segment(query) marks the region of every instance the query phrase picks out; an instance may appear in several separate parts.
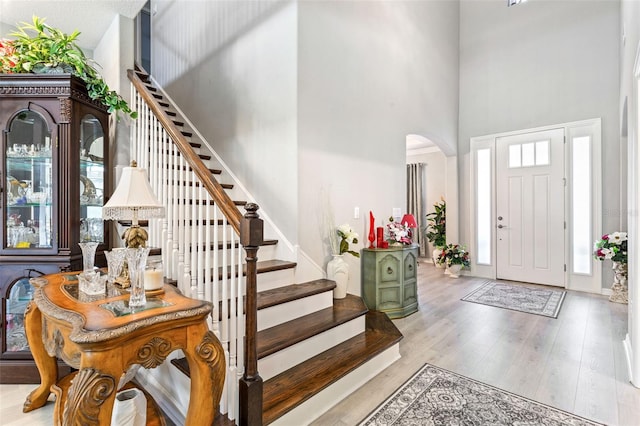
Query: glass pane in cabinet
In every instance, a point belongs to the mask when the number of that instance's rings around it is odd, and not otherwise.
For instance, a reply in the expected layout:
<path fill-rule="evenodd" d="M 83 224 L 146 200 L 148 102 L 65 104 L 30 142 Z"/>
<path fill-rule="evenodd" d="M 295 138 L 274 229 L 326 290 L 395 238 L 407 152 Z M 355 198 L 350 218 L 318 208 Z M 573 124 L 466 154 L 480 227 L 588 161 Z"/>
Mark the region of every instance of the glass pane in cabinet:
<path fill-rule="evenodd" d="M 102 208 L 104 201 L 104 181 L 105 177 L 104 156 L 104 135 L 101 123 L 95 116 L 88 114 L 83 117 L 80 126 L 80 209 L 81 214 L 80 241 L 104 242 L 104 227 L 102 217 Z"/>
<path fill-rule="evenodd" d="M 6 248 L 24 249 L 35 248 L 52 248 L 52 159 L 51 134 L 45 119 L 37 112 L 25 110 L 18 113 L 11 121 L 7 135 L 7 144 L 5 153 L 6 187 L 4 203 L 6 223 L 4 244 Z"/>
<path fill-rule="evenodd" d="M 6 328 L 6 344 L 7 352 L 24 351 L 28 351 L 29 348 L 25 332 L 24 321 L 24 316 L 27 306 L 33 297 L 34 290 L 27 277 L 19 279 L 12 287 L 6 300 L 6 316 L 5 320 Z"/>

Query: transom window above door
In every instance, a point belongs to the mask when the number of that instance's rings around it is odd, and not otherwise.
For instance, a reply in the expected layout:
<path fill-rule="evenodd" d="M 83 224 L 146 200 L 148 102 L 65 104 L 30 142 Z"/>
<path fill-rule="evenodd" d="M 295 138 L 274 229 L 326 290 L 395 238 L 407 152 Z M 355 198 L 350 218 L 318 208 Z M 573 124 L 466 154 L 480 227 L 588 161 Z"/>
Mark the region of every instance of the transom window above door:
<path fill-rule="evenodd" d="M 544 141 L 530 142 L 519 144 L 513 144 L 509 146 L 509 168 L 531 167 L 538 166 L 548 166 L 550 163 L 550 159 L 549 148 L 550 150 L 549 140 L 542 140 Z"/>

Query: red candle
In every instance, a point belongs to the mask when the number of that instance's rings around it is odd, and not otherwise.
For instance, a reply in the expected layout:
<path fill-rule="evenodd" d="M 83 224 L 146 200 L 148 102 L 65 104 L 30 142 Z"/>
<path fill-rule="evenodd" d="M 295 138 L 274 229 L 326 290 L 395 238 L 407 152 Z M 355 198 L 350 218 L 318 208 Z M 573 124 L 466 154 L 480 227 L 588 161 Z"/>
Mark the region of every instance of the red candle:
<path fill-rule="evenodd" d="M 384 241 L 384 228 L 382 227 L 377 227 L 377 247 L 380 248 L 381 248 L 382 244 Z"/>

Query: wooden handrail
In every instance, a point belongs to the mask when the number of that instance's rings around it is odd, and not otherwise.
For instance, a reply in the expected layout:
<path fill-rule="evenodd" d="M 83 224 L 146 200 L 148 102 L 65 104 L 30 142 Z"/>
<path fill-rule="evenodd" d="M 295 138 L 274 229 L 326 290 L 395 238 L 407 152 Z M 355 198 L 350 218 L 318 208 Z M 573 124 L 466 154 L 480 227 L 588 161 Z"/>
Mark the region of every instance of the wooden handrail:
<path fill-rule="evenodd" d="M 214 177 L 195 152 L 185 137 L 173 122 L 167 115 L 162 107 L 153 95 L 151 95 L 147 87 L 135 71 L 130 69 L 127 73 L 130 80 L 139 93 L 170 137 L 189 165 L 213 200 L 218 206 L 236 232 L 240 233 L 240 222 L 242 214 L 222 186 Z"/>

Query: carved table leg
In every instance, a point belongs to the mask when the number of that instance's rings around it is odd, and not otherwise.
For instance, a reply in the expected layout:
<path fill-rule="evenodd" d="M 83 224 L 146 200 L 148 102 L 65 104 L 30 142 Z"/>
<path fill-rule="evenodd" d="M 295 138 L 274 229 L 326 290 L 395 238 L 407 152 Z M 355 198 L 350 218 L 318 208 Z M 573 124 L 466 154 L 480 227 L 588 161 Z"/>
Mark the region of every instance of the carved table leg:
<path fill-rule="evenodd" d="M 29 304 L 25 313 L 25 330 L 30 349 L 39 372 L 41 380 L 40 386 L 30 393 L 25 402 L 23 408 L 23 412 L 28 412 L 41 407 L 46 403 L 50 393 L 50 387 L 56 382 L 57 376 L 57 363 L 56 358 L 48 354 L 44 346 L 42 328 L 42 315 L 33 300 Z"/>
<path fill-rule="evenodd" d="M 80 370 L 74 379 L 69 389 L 68 395 L 64 404 L 63 419 L 62 423 L 65 425 L 81 425 L 85 426 L 98 425 L 109 425 L 111 421 L 111 410 L 115 396 L 116 385 L 115 380 L 112 376 L 98 369 L 89 367 Z"/>
<path fill-rule="evenodd" d="M 83 351 L 80 363 L 80 369 L 70 386 L 63 410 L 63 425 L 101 426 L 110 424 L 113 406 L 115 399 L 118 381 L 125 369 L 122 362 L 121 349 L 116 345 L 111 350 L 99 351 Z"/>
<path fill-rule="evenodd" d="M 221 399 L 225 376 L 225 361 L 223 348 L 216 336 L 208 328 L 204 320 L 201 326 L 190 326 L 188 332 L 187 347 L 183 350 L 189 365 L 191 382 L 189 406 L 185 422 L 185 426 L 199 426 L 212 424 Z"/>

